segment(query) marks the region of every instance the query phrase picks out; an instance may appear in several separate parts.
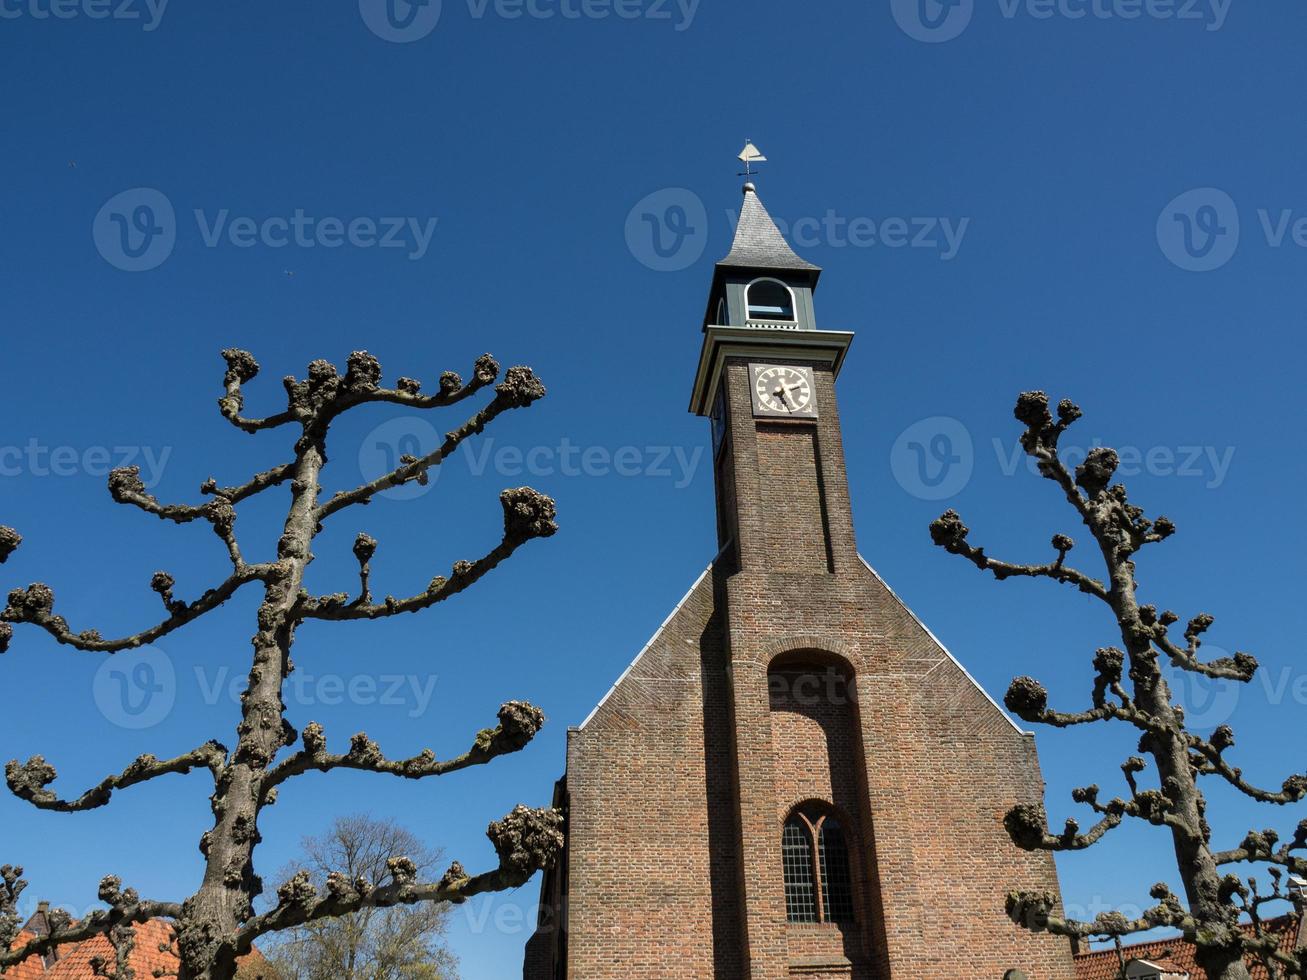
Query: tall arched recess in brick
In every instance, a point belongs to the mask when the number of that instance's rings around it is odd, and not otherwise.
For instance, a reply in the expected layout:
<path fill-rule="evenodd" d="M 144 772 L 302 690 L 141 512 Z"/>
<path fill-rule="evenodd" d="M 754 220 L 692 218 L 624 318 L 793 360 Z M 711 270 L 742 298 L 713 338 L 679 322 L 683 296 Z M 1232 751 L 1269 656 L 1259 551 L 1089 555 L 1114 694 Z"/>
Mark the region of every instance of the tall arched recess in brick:
<path fill-rule="evenodd" d="M 787 942 L 790 963 L 854 980 L 881 977 L 883 923 L 873 842 L 872 816 L 868 807 L 855 669 L 843 656 L 819 649 L 798 649 L 778 654 L 768 664 L 768 686 L 776 799 L 775 858 L 791 888 L 809 872 L 816 892 L 831 888 L 822 876 L 840 876 L 838 847 L 846 848 L 853 908 L 851 916 L 814 896 L 815 913 L 787 915 Z M 830 830 L 823 841 L 822 830 L 829 823 Z M 828 858 L 828 868 L 821 869 L 822 857 Z"/>

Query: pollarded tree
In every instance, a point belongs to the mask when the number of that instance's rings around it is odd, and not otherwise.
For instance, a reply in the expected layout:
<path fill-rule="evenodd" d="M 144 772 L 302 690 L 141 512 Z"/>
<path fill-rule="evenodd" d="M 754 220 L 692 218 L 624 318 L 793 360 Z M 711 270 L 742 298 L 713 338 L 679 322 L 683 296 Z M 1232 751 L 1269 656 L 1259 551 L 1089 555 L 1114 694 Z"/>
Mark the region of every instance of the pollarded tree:
<path fill-rule="evenodd" d="M 296 435 L 291 459 L 235 486 L 220 486 L 211 478 L 200 489 L 211 500 L 199 505 L 163 504 L 146 490 L 135 467 L 113 471 L 108 482 L 113 499 L 172 523 L 208 522 L 230 556 L 231 574 L 191 603 L 175 597 L 173 576 L 159 571 L 150 582 L 165 608 L 158 624 L 120 639 L 105 639 L 94 629 L 75 631 L 55 609 L 55 593 L 43 583 L 12 591 L 0 619 L 0 653 L 10 644 L 14 623 L 36 627 L 76 650 L 109 655 L 153 642 L 210 613 L 247 586 L 262 590 L 248 684 L 243 696 L 235 750 L 212 741 L 171 759 L 144 755 L 79 796 L 64 798 L 50 789 L 56 770 L 40 756 L 6 765 L 6 780 L 13 793 L 41 809 L 59 812 L 85 811 L 107 804 L 115 792 L 163 776 L 207 769 L 213 781 L 213 825 L 199 843 L 206 865 L 200 889 L 183 902 L 145 900 L 112 875 L 101 882 L 98 895 L 109 906 L 75 923 L 59 917 L 49 934 L 12 949 L 19 927 L 16 902 L 25 884 L 20 867 L 0 867 L 0 973 L 27 958 L 104 933 L 120 951 L 133 941 L 132 926 L 160 916 L 174 922 L 181 980 L 232 980 L 240 957 L 263 935 L 366 909 L 424 902 L 461 902 L 474 895 L 518 886 L 553 860 L 562 843 L 560 814 L 520 806 L 487 830 L 499 858 L 499 867 L 471 876 L 456 861 L 438 881 L 420 881 L 412 861 L 394 857 L 384 883 L 337 873 L 327 877 L 323 890 L 301 876 L 284 884 L 272 908 L 257 915 L 253 904 L 262 887 L 254 866 L 261 813 L 288 779 L 310 772 L 350 769 L 415 779 L 444 775 L 523 748 L 544 723 L 540 709 L 518 700 L 502 705 L 497 726 L 478 733 L 466 753 L 442 760 L 429 750 L 407 759 L 390 759 L 364 733 L 354 735 L 346 752 L 332 752 L 322 726 L 311 722 L 299 736 L 287 720 L 282 688 L 293 667 L 290 654 L 298 626 L 308 621 L 371 620 L 424 610 L 472 586 L 526 542 L 556 533 L 554 501 L 526 487 L 501 493 L 504 521 L 503 539 L 476 561 L 461 561 L 411 597 L 374 599 L 368 581 L 377 541 L 360 533 L 352 549 L 360 567 L 359 594 L 312 595 L 304 586 L 314 540 L 327 521 L 393 487 L 427 480 L 429 471 L 506 411 L 530 406 L 546 392 L 529 367 L 512 367 L 498 384 L 499 366 L 488 354 L 477 360 L 469 382 L 451 371 L 440 376 L 439 391 L 426 395 L 412 378 L 400 378 L 393 389 L 382 386 L 380 363 L 366 351 L 351 354 L 345 375 L 324 359 L 311 363 L 305 379 L 286 378 L 287 409 L 264 418 L 245 417 L 243 386 L 258 374 L 258 364 L 249 352 L 227 349 L 221 415 L 248 434 L 285 428 Z M 323 500 L 321 481 L 332 423 L 351 408 L 380 403 L 422 411 L 455 405 L 493 387 L 493 396 L 424 457 L 403 456 L 396 470 Z M 250 562 L 236 539 L 236 507 L 244 500 L 282 486 L 289 489 L 289 509 L 273 560 Z M 0 563 L 22 543 L 17 531 L 0 526 Z"/>
<path fill-rule="evenodd" d="M 1005 825 L 1016 846 L 1030 851 L 1071 852 L 1092 846 L 1129 817 L 1170 831 L 1186 902 L 1182 902 L 1165 884 L 1154 885 L 1150 895 L 1159 903 L 1134 920 L 1110 911 L 1087 923 L 1059 916 L 1054 895 L 1016 891 L 1007 897 L 1007 913 L 1022 927 L 1078 938 L 1119 937 L 1159 927 L 1177 928 L 1197 946 L 1197 960 L 1212 980 L 1249 980 L 1248 961 L 1264 962 L 1272 978 L 1302 977 L 1307 966 L 1307 949 L 1285 954 L 1261 928 L 1260 909 L 1270 901 L 1290 901 L 1303 912 L 1301 892 L 1282 889 L 1282 874 L 1307 875 L 1307 859 L 1294 853 L 1307 849 L 1307 821 L 1300 822 L 1292 839 L 1284 844 L 1274 830 L 1251 831 L 1237 847 L 1214 848 L 1201 781 L 1212 776 L 1258 802 L 1290 805 L 1307 798 L 1307 775 L 1291 775 L 1277 791 L 1253 786 L 1225 756 L 1235 742 L 1233 730 L 1224 724 L 1206 739 L 1186 729 L 1184 710 L 1174 700 L 1163 671 L 1163 664 L 1207 678 L 1250 683 L 1259 665 L 1249 653 L 1204 661 L 1199 647 L 1214 618 L 1204 612 L 1190 619 L 1180 639 L 1171 634 L 1180 616 L 1140 601 L 1134 563 L 1140 550 L 1169 538 L 1176 528 L 1165 516 L 1150 520 L 1113 478 L 1120 459 L 1111 448 L 1093 448 L 1073 474 L 1058 456 L 1059 438 L 1082 414 L 1069 399 L 1058 404 L 1056 421 L 1044 392 L 1026 392 L 1019 396 L 1014 415 L 1026 427 L 1020 442 L 1043 476 L 1058 486 L 1092 536 L 1107 573 L 1102 580 L 1067 563 L 1074 541 L 1062 533 L 1051 538 L 1056 557 L 1042 564 L 1016 564 L 992 558 L 969 540 L 969 529 L 952 509 L 931 524 L 933 542 L 1002 580 L 1014 577 L 1044 578 L 1068 585 L 1105 603 L 1118 626 L 1122 645 L 1098 649 L 1093 664 L 1096 675 L 1090 708 L 1072 714 L 1049 709 L 1047 689 L 1032 677 L 1017 677 L 1006 694 L 1006 706 L 1025 721 L 1063 728 L 1113 720 L 1132 725 L 1140 732 L 1139 753 L 1121 766 L 1130 797 L 1104 801 L 1096 784 L 1076 790 L 1072 797 L 1098 815 L 1095 825 L 1084 833 L 1073 818 L 1060 833 L 1050 833 L 1043 805 L 1021 804 L 1007 814 Z M 1247 862 L 1268 867 L 1273 884 L 1268 892 L 1224 869 Z M 1137 777 L 1148 769 L 1147 756 L 1157 772 L 1156 785 L 1145 789 Z M 1250 914 L 1254 927 L 1251 937 L 1239 925 L 1242 913 Z"/>

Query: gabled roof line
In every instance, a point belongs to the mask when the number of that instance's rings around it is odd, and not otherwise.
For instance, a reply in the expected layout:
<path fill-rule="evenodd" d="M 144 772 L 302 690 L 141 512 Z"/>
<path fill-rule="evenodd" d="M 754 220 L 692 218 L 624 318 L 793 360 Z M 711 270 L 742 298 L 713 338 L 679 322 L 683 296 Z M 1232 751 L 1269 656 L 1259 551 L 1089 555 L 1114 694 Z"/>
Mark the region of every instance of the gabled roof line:
<path fill-rule="evenodd" d="M 712 569 L 724 550 L 725 546 L 698 577 L 664 620 L 637 655 L 613 684 L 608 691 L 577 729 L 582 731 L 586 727 L 659 638 L 664 631 Z"/>
<path fill-rule="evenodd" d="M 1024 736 L 1033 736 L 1034 732 L 1029 732 L 1021 728 L 1010 715 L 988 692 L 892 588 L 859 552 L 858 557 L 864 566 L 880 583 L 894 600 L 926 634 L 967 679 L 994 707 L 1016 732 Z M 712 569 L 724 551 L 724 547 L 693 583 L 635 657 L 576 730 L 584 730 L 645 655 L 659 639 L 664 631 Z"/>
<path fill-rule="evenodd" d="M 966 668 L 885 581 L 863 556 L 859 552 L 858 557 L 866 569 L 876 578 L 899 605 L 922 629 L 949 659 L 954 663 L 967 679 L 998 711 L 1018 733 L 1027 736 L 1033 736 L 1034 732 L 1029 732 L 1020 727 L 1011 716 L 970 673 Z"/>

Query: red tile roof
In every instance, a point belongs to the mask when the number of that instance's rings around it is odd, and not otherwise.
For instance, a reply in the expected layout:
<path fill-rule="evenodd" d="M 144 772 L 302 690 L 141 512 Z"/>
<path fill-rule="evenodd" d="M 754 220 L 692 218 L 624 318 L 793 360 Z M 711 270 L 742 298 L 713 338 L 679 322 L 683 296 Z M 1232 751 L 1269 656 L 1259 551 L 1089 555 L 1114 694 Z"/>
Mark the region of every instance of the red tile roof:
<path fill-rule="evenodd" d="M 39 957 L 30 957 L 4 974 L 4 980 L 95 980 L 90 960 L 97 956 L 103 957 L 111 965 L 114 961 L 114 951 L 107 937 L 101 934 L 79 943 L 60 946 L 58 959 L 46 969 Z M 156 919 L 136 926 L 136 943 L 130 957 L 130 964 L 139 979 L 152 978 L 156 969 L 175 973 L 179 961 L 172 953 L 160 951 L 159 946 L 170 942 L 173 935 L 173 925 L 164 919 Z M 33 932 L 23 931 L 14 945 L 19 946 L 35 937 Z M 256 950 L 241 962 L 263 962 L 263 957 Z"/>
<path fill-rule="evenodd" d="M 43 967 L 39 958 L 29 958 L 16 966 L 11 967 L 5 975 L 5 980 L 39 980 L 43 975 Z M 13 946 L 19 947 L 36 938 L 36 934 L 24 928 L 19 934 Z"/>
<path fill-rule="evenodd" d="M 1195 946 L 1180 936 L 1124 947 L 1124 954 L 1127 962 L 1132 959 L 1141 959 L 1161 963 L 1169 952 L 1169 962 L 1181 971 L 1188 971 L 1192 980 L 1208 980 L 1208 976 L 1195 962 Z M 1075 962 L 1077 980 L 1119 980 L 1120 964 L 1116 950 L 1111 947 L 1078 954 Z M 1278 938 L 1281 950 L 1288 953 L 1295 951 L 1299 932 L 1299 921 L 1296 915 L 1286 915 L 1263 923 L 1265 932 Z M 1250 965 L 1250 971 L 1254 980 L 1268 980 L 1268 974 L 1262 964 Z M 1247 934 L 1253 935 L 1252 924 L 1246 923 L 1243 927 Z"/>

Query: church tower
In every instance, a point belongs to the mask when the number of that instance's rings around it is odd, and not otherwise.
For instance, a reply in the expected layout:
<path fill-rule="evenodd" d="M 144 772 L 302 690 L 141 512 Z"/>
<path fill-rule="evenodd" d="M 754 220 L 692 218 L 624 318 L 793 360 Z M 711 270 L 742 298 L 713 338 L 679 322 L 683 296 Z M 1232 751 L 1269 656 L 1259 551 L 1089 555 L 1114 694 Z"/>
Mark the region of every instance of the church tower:
<path fill-rule="evenodd" d="M 1001 818 L 1013 804 L 1043 799 L 1034 742 L 980 688 L 860 556 L 855 541 L 835 388 L 854 334 L 819 327 L 814 297 L 821 269 L 795 254 L 748 183 L 731 251 L 714 268 L 689 410 L 711 420 L 718 526 L 717 556 L 588 719 L 569 732 L 566 771 L 555 802 L 567 815 L 567 846 L 558 866 L 544 878 L 539 929 L 527 948 L 526 980 L 789 980 L 999 980 L 1018 969 L 1033 980 L 1072 980 L 1072 954 L 1064 939 L 1019 930 L 1004 916 L 1004 896 L 1013 889 L 1058 890 L 1051 856 L 1020 851 L 1007 838 Z"/>

